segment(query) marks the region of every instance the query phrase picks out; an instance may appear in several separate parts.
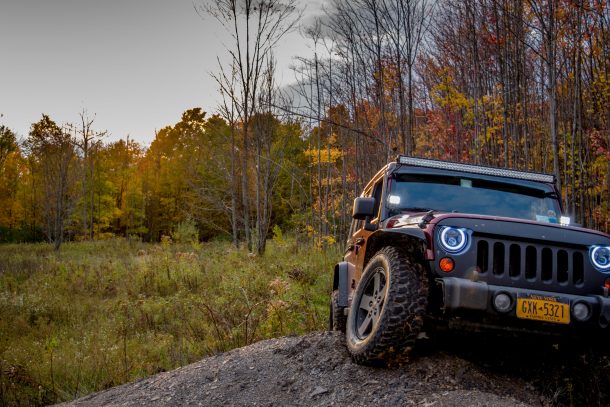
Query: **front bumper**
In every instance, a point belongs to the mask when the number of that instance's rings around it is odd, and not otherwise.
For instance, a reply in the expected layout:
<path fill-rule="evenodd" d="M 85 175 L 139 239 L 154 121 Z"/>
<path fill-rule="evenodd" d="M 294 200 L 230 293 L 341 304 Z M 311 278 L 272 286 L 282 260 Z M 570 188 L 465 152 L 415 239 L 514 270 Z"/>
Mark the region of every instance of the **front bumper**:
<path fill-rule="evenodd" d="M 571 311 L 575 303 L 580 302 L 586 303 L 590 307 L 591 313 L 589 318 L 583 322 L 578 321 L 574 318 L 570 319 L 569 325 L 595 325 L 601 328 L 607 328 L 610 324 L 610 298 L 597 295 L 575 295 L 512 287 L 490 285 L 484 282 L 477 282 L 466 279 L 453 277 L 437 278 L 442 287 L 443 309 L 451 311 L 468 310 L 481 311 L 495 315 L 503 315 L 507 317 L 517 319 L 515 305 L 517 297 L 525 295 L 550 296 L 559 296 L 569 302 Z M 493 307 L 493 299 L 497 293 L 507 293 L 513 300 L 513 306 L 508 312 L 500 313 Z"/>

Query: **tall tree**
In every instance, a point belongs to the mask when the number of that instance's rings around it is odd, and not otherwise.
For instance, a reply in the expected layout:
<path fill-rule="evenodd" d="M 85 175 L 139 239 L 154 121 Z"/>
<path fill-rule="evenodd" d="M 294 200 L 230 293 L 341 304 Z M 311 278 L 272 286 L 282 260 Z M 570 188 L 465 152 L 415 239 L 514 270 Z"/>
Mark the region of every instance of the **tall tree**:
<path fill-rule="evenodd" d="M 27 170 L 13 131 L 0 124 L 0 241 L 10 241 L 14 239 L 13 235 L 19 225 L 24 219 L 24 212 L 22 202 L 19 201 L 18 196 L 19 192 L 23 189 L 23 182 L 27 175 Z"/>
<path fill-rule="evenodd" d="M 235 103 L 242 126 L 242 143 L 241 160 L 243 169 L 249 168 L 251 138 L 250 140 L 250 121 L 255 113 L 261 87 L 264 80 L 264 64 L 281 38 L 294 28 L 298 15 L 295 0 L 208 0 L 199 8 L 203 12 L 212 15 L 230 32 L 233 42 L 227 50 L 233 66 L 237 71 L 237 89 L 229 89 L 234 83 L 226 79 L 231 77 L 220 62 L 220 73 L 216 78 L 224 89 L 224 93 L 235 98 Z M 242 173 L 242 197 L 244 230 L 248 248 L 252 251 L 252 240 L 250 230 L 250 207 L 248 171 Z"/>
<path fill-rule="evenodd" d="M 64 233 L 67 222 L 74 206 L 75 198 L 74 190 L 76 175 L 75 167 L 76 157 L 72 135 L 61 128 L 48 116 L 43 114 L 41 119 L 32 125 L 26 144 L 32 159 L 33 169 L 41 181 L 42 193 L 41 197 L 47 237 L 54 246 L 54 250 L 58 251 L 65 237 Z"/>
<path fill-rule="evenodd" d="M 231 183 L 230 187 L 231 199 L 230 207 L 231 213 L 231 220 L 232 242 L 235 247 L 239 247 L 239 222 L 238 199 L 240 186 L 238 182 L 238 178 L 237 163 L 238 159 L 237 154 L 237 113 L 236 98 L 233 92 L 235 92 L 237 71 L 233 62 L 229 76 L 226 71 L 216 78 L 220 86 L 219 90 L 222 97 L 222 103 L 219 109 L 221 115 L 228 123 L 230 130 L 230 151 L 229 155 L 230 163 L 230 176 Z"/>
<path fill-rule="evenodd" d="M 558 4 L 558 0 L 527 0 L 531 10 L 535 17 L 535 24 L 532 25 L 539 33 L 541 41 L 536 41 L 539 45 L 539 54 L 544 62 L 546 74 L 546 79 L 545 88 L 547 93 L 548 103 L 548 114 L 549 132 L 551 140 L 551 147 L 553 163 L 553 173 L 557 180 L 559 190 L 562 191 L 562 179 L 560 171 L 558 131 L 557 126 L 557 45 L 558 28 L 557 24 Z"/>
<path fill-rule="evenodd" d="M 82 156 L 81 160 L 82 174 L 81 184 L 82 196 L 82 220 L 83 240 L 93 239 L 93 226 L 91 221 L 90 229 L 88 226 L 88 209 L 91 217 L 93 217 L 93 208 L 94 204 L 93 195 L 92 181 L 95 169 L 91 153 L 100 147 L 103 138 L 107 135 L 107 131 L 95 131 L 92 127 L 96 117 L 90 117 L 84 109 L 79 113 L 80 121 L 79 125 L 67 124 L 67 130 L 73 134 L 73 139 L 75 144 L 79 149 Z"/>
<path fill-rule="evenodd" d="M 252 132 L 255 148 L 255 172 L 256 184 L 255 188 L 256 204 L 256 248 L 258 254 L 263 254 L 266 247 L 266 242 L 273 214 L 273 193 L 283 164 L 286 148 L 294 136 L 300 134 L 300 127 L 289 124 L 282 124 L 274 115 L 274 108 L 278 103 L 278 95 L 279 91 L 275 82 L 275 61 L 271 55 L 267 61 L 264 74 L 265 78 L 258 103 L 257 115 L 252 118 Z"/>

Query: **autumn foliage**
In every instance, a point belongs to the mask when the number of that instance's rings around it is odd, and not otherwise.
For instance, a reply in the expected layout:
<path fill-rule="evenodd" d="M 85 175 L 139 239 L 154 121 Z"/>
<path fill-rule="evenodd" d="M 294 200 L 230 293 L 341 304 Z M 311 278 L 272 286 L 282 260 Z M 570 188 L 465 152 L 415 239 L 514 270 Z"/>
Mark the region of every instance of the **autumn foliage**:
<path fill-rule="evenodd" d="M 259 78 L 253 78 L 260 90 L 245 117 L 237 97 L 243 90 L 229 69 L 223 70 L 222 94 L 231 102 L 214 115 L 197 108 L 187 110 L 177 122 L 159 130 L 149 147 L 128 138 L 110 143 L 83 118 L 83 125 L 58 124 L 44 114 L 22 138 L 2 125 L 0 135 L 0 241 L 87 240 L 123 236 L 155 241 L 172 236 L 185 224 L 194 225 L 199 241 L 222 237 L 262 253 L 273 228 L 295 231 L 299 239 L 320 247 L 345 239 L 350 223 L 350 204 L 380 167 L 400 153 L 556 174 L 561 187 L 565 213 L 581 224 L 608 231 L 610 192 L 610 8 L 608 0 L 576 0 L 386 1 L 379 2 L 332 0 L 324 17 L 305 32 L 315 56 L 298 58 L 294 68 L 298 80 L 291 97 L 281 99 L 273 78 L 274 66 L 269 47 Z"/>

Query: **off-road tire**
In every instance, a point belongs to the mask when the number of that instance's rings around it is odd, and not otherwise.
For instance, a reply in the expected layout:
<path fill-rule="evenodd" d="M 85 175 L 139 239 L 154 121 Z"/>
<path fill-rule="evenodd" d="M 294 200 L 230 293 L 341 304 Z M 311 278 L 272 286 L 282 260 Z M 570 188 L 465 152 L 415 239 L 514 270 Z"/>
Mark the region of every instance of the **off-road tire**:
<path fill-rule="evenodd" d="M 329 329 L 332 331 L 339 331 L 345 334 L 347 318 L 344 312 L 345 307 L 339 307 L 338 302 L 339 292 L 340 291 L 336 290 L 331 293 L 330 308 L 330 314 Z"/>
<path fill-rule="evenodd" d="M 375 365 L 384 364 L 403 353 L 408 346 L 413 345 L 423 326 L 428 300 L 428 279 L 422 264 L 394 247 L 384 247 L 370 260 L 365 269 L 354 294 L 347 319 L 346 334 L 347 348 L 354 361 L 360 364 Z M 359 330 L 368 318 L 372 318 L 372 308 L 377 310 L 377 319 L 367 324 L 371 331 L 365 335 Z M 375 274 L 379 275 L 377 287 L 381 287 L 381 279 L 385 276 L 385 283 L 378 293 L 371 289 L 371 284 L 375 285 Z M 364 292 L 379 295 L 383 292 L 385 297 L 375 305 L 375 296 Z"/>

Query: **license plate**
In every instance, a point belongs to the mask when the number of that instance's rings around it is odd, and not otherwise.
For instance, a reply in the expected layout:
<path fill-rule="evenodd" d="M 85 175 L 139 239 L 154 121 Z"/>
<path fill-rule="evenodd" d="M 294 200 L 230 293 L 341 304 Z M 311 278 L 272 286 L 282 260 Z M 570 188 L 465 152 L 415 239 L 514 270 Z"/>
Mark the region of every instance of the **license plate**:
<path fill-rule="evenodd" d="M 555 323 L 566 324 L 570 324 L 570 310 L 569 301 L 558 297 L 546 296 L 531 295 L 517 298 L 517 305 L 516 314 L 518 318 L 543 321 Z"/>

